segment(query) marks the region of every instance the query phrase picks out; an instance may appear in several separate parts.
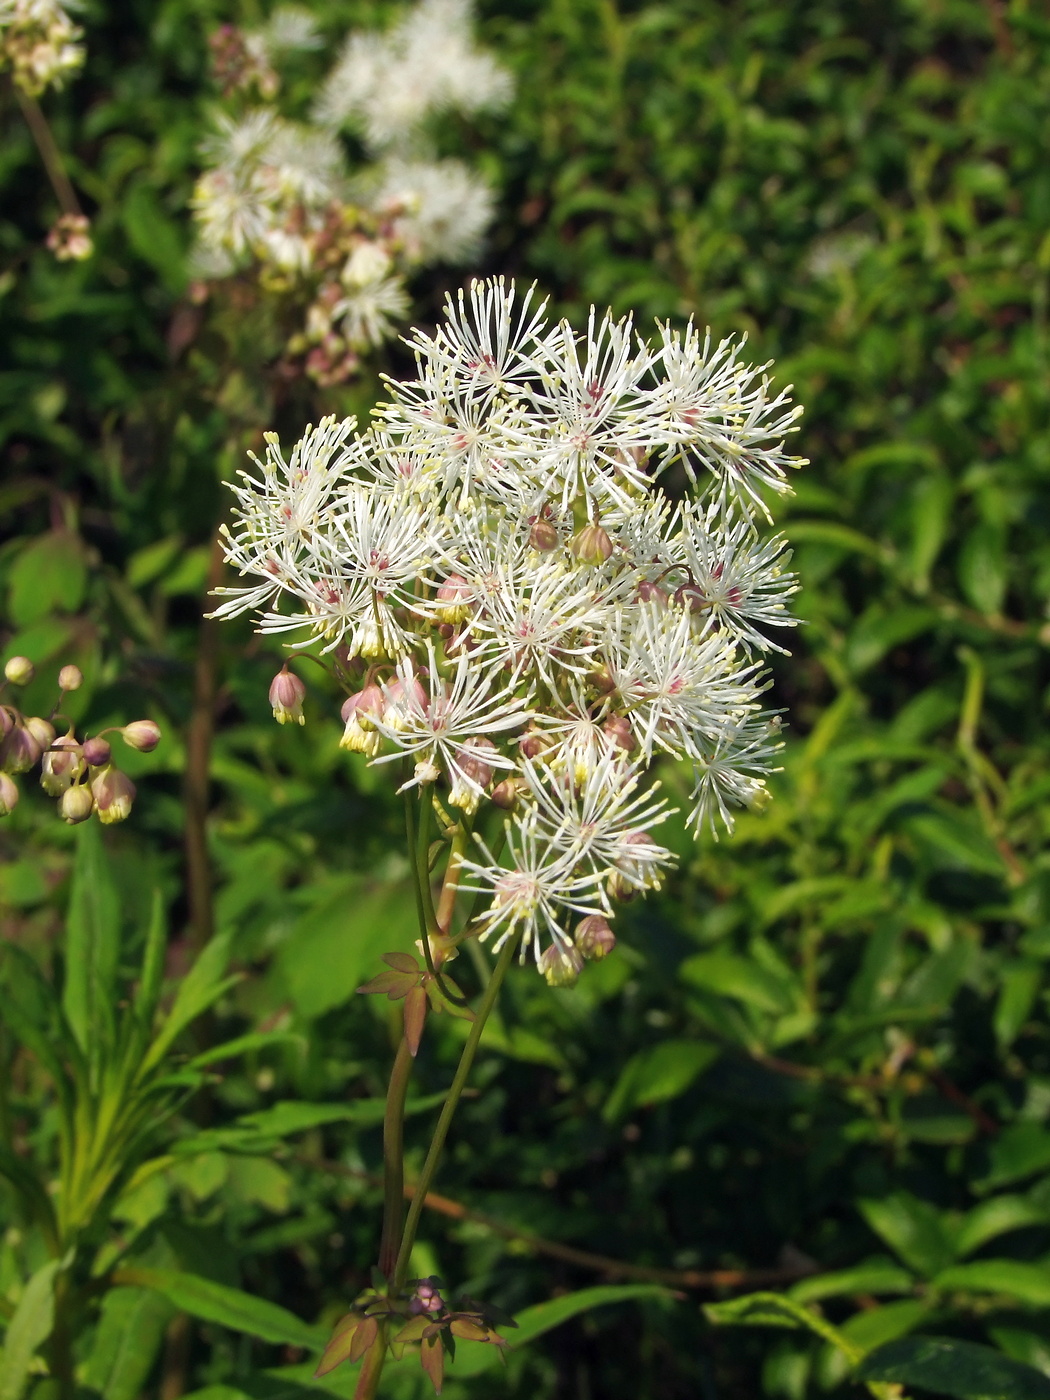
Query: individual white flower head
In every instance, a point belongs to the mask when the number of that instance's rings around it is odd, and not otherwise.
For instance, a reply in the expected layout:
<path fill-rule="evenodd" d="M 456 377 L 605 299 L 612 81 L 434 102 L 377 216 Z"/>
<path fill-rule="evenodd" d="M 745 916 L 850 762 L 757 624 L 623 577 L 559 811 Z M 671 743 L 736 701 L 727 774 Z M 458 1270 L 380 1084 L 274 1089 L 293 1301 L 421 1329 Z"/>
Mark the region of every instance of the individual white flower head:
<path fill-rule="evenodd" d="M 350 123 L 359 126 L 372 150 L 411 146 L 427 116 L 449 109 L 469 113 L 505 105 L 511 94 L 510 77 L 490 55 L 474 47 L 471 35 L 472 8 L 468 0 L 421 0 L 387 35 L 357 34 L 350 36 L 315 105 L 314 119 L 336 130 Z"/>
<path fill-rule="evenodd" d="M 482 769 L 514 770 L 515 760 L 488 742 L 480 750 L 478 740 L 520 729 L 528 720 L 528 701 L 474 659 L 460 655 L 448 678 L 443 679 L 433 644 L 427 643 L 427 665 L 420 670 L 408 657 L 397 666 L 398 686 L 382 715 L 373 719 L 374 726 L 395 749 L 374 759 L 378 764 L 406 755 L 416 761 L 416 774 L 398 790 L 434 781 L 445 773 L 462 799 L 464 791 L 482 798 L 488 778 L 482 782 Z M 469 802 L 459 800 L 453 805 L 470 806 Z"/>
<path fill-rule="evenodd" d="M 84 31 L 73 22 L 68 10 L 76 7 L 54 0 L 0 0 L 0 70 L 9 69 L 16 86 L 29 97 L 39 97 L 48 87 L 61 87 L 65 80 L 83 66 L 84 52 L 80 42 Z"/>
<path fill-rule="evenodd" d="M 747 515 L 736 516 L 717 500 L 704 507 L 694 502 L 684 503 L 678 518 L 678 531 L 672 545 L 682 565 L 676 576 L 675 600 L 701 616 L 703 631 L 718 628 L 751 649 L 787 652 L 760 628 L 797 626 L 797 620 L 787 612 L 788 601 L 798 588 L 796 576 L 785 568 L 791 557 L 782 535 L 762 540 Z"/>
<path fill-rule="evenodd" d="M 314 15 L 307 9 L 294 5 L 280 5 L 273 11 L 261 30 L 257 31 L 262 40 L 268 57 L 278 56 L 286 52 L 317 50 L 323 45 L 323 38 L 318 29 Z"/>
<path fill-rule="evenodd" d="M 520 934 L 522 962 L 531 947 L 537 964 L 542 956 L 544 934 L 563 947 L 572 945 L 568 925 L 573 915 L 609 915 L 610 906 L 600 873 L 580 869 L 575 854 L 550 841 L 538 827 L 534 809 L 526 808 L 505 823 L 506 839 L 502 861 L 496 859 L 480 836 L 475 841 L 485 860 L 463 859 L 458 883 L 462 891 L 491 895 L 492 903 L 478 918 L 482 941 L 495 933 L 497 951 L 510 936 Z"/>
<path fill-rule="evenodd" d="M 410 259 L 421 264 L 446 263 L 457 265 L 470 262 L 479 253 L 483 237 L 493 218 L 495 203 L 492 189 L 484 179 L 460 160 L 408 159 L 393 158 L 383 163 L 361 188 L 370 208 L 391 219 L 394 231 L 405 244 Z"/>
<path fill-rule="evenodd" d="M 734 725 L 728 725 L 707 750 L 693 756 L 693 806 L 689 815 L 689 823 L 697 834 L 706 826 L 717 839 L 716 815 L 730 833 L 735 825 L 733 807 L 760 806 L 767 797 L 766 774 L 780 769 L 775 765 L 775 758 L 782 748 L 779 716 L 753 715 Z"/>
<path fill-rule="evenodd" d="M 340 323 L 340 329 L 348 343 L 355 349 L 366 349 L 377 345 L 395 333 L 395 323 L 403 321 L 409 310 L 409 299 L 401 277 L 391 274 L 392 259 L 386 249 L 374 242 L 362 240 L 347 260 L 341 275 L 344 294 L 331 308 L 332 319 Z"/>
<path fill-rule="evenodd" d="M 772 398 L 764 372 L 770 366 L 749 367 L 739 361 L 744 342 L 725 339 L 712 351 L 709 330 L 702 339 L 691 321 L 684 333 L 661 327 L 662 347 L 658 358 L 664 380 L 654 406 L 664 417 L 659 429 L 667 443 L 679 445 L 665 452 L 662 463 L 680 460 L 693 483 L 705 472 L 714 477 L 724 498 L 736 501 L 749 515 L 756 511 L 770 518 L 763 490 L 780 495 L 791 493 L 785 468 L 805 466 L 805 459 L 789 456 L 783 448 L 786 435 L 795 431 L 802 407 L 790 405 L 790 385 Z"/>

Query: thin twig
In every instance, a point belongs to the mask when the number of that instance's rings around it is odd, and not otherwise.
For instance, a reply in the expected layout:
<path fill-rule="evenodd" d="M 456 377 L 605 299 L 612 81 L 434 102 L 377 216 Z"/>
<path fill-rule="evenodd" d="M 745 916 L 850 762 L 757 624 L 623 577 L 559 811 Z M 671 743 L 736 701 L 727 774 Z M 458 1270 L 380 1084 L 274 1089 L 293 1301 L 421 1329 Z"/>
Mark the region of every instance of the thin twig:
<path fill-rule="evenodd" d="M 207 820 L 209 809 L 209 772 L 214 725 L 219 646 L 219 625 L 216 619 L 203 617 L 199 629 L 194 675 L 193 706 L 186 737 L 186 766 L 184 783 L 186 880 L 192 943 L 198 950 L 207 944 L 214 932 L 213 881 L 207 838 Z M 221 539 L 217 535 L 210 556 L 207 587 L 209 594 L 220 582 L 224 565 L 224 551 Z"/>
<path fill-rule="evenodd" d="M 757 1269 L 679 1270 L 639 1265 L 568 1246 L 524 1230 L 429 1190 L 422 1205 L 453 1220 L 477 1224 L 504 1238 L 521 1242 L 534 1252 L 597 1272 L 609 1278 L 622 1278 L 666 1284 L 671 1287 L 706 1290 L 759 1287 L 792 1282 L 815 1272 L 813 1267 L 802 1265 Z M 298 1155 L 294 1160 L 327 1173 L 381 1186 L 382 1178 L 375 1174 L 326 1159 L 319 1159 Z M 415 1184 L 405 1183 L 405 1198 L 413 1199 L 418 1192 Z"/>
<path fill-rule="evenodd" d="M 15 95 L 31 133 L 63 214 L 82 215 L 82 210 L 71 182 L 66 171 L 62 157 L 45 116 L 36 99 L 23 92 L 18 85 L 14 84 Z"/>

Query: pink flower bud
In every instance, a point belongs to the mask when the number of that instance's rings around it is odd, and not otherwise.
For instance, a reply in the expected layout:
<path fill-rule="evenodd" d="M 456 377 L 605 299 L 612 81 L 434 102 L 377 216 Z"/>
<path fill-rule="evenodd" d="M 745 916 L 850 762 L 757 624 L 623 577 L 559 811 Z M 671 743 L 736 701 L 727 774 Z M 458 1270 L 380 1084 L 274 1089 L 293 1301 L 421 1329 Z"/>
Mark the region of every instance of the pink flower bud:
<path fill-rule="evenodd" d="M 493 804 L 503 810 L 513 810 L 517 803 L 519 796 L 528 786 L 522 779 L 512 777 L 503 780 L 493 788 L 489 798 Z"/>
<path fill-rule="evenodd" d="M 487 738 L 478 736 L 466 739 L 450 773 L 451 780 L 449 798 L 449 803 L 471 814 L 477 810 L 483 791 L 492 782 L 493 768 L 486 755 L 497 754 L 496 746 Z"/>
<path fill-rule="evenodd" d="M 622 902 L 628 902 L 643 890 L 658 888 L 660 883 L 659 867 L 661 854 L 666 856 L 648 834 L 642 831 L 632 831 L 623 837 L 616 859 L 614 868 L 609 872 L 607 888 L 611 897 Z"/>
<path fill-rule="evenodd" d="M 105 824 L 111 824 L 126 819 L 130 812 L 136 793 L 135 786 L 124 773 L 108 765 L 100 770 L 91 783 L 91 793 L 94 798 L 100 821 Z"/>
<path fill-rule="evenodd" d="M 654 582 L 644 580 L 637 585 L 636 598 L 639 603 L 652 603 L 665 610 L 669 605 L 670 600 L 667 591 Z"/>
<path fill-rule="evenodd" d="M 77 784 L 68 788 L 61 796 L 59 803 L 59 813 L 63 820 L 71 825 L 82 822 L 91 816 L 95 805 L 91 789 L 85 784 Z M 110 822 L 118 818 L 110 817 Z"/>
<path fill-rule="evenodd" d="M 306 688 L 302 681 L 285 667 L 274 678 L 269 689 L 269 702 L 272 707 L 274 718 L 281 724 L 293 722 L 301 725 L 305 724 L 302 703 L 306 695 Z"/>
<path fill-rule="evenodd" d="M 60 797 L 84 771 L 84 763 L 81 748 L 72 730 L 65 736 L 57 739 L 52 747 L 43 756 L 41 768 L 41 786 L 49 796 Z"/>
<path fill-rule="evenodd" d="M 600 694 L 605 695 L 612 693 L 616 688 L 615 681 L 607 664 L 603 663 L 588 675 L 588 681 Z"/>
<path fill-rule="evenodd" d="M 162 736 L 159 726 L 153 720 L 145 719 L 130 723 L 121 730 L 124 742 L 134 749 L 141 752 L 152 752 L 157 746 Z"/>
<path fill-rule="evenodd" d="M 372 756 L 378 752 L 381 745 L 381 736 L 375 729 L 371 719 L 383 715 L 386 701 L 378 685 L 370 684 L 357 694 L 349 696 L 341 707 L 341 715 L 345 725 L 343 736 L 340 740 L 340 747 Z"/>
<path fill-rule="evenodd" d="M 83 675 L 79 667 L 71 664 L 65 666 L 60 670 L 58 680 L 60 689 L 64 692 L 72 692 L 80 688 L 83 683 Z"/>
<path fill-rule="evenodd" d="M 613 544 L 608 532 L 598 524 L 591 523 L 578 532 L 571 541 L 569 546 L 570 552 L 582 563 L 595 566 L 606 563 L 613 553 Z"/>
<path fill-rule="evenodd" d="M 533 522 L 529 536 L 529 542 L 532 548 L 544 552 L 553 551 L 559 545 L 559 534 L 553 523 L 541 517 Z"/>
<path fill-rule="evenodd" d="M 5 816 L 11 812 L 17 804 L 19 799 L 19 791 L 17 786 L 9 775 L 5 772 L 0 772 L 0 817 Z"/>
<path fill-rule="evenodd" d="M 0 706 L 0 740 L 6 737 L 10 732 L 15 723 L 15 716 L 16 712 L 5 706 Z"/>
<path fill-rule="evenodd" d="M 29 684 L 34 677 L 35 669 L 31 661 L 23 656 L 15 656 L 7 661 L 4 668 L 4 674 L 7 680 L 15 685 L 22 686 Z"/>
<path fill-rule="evenodd" d="M 417 677 L 411 676 L 406 687 L 399 676 L 385 689 L 385 705 L 382 716 L 384 723 L 397 730 L 404 728 L 404 714 L 416 711 L 425 714 L 429 707 L 426 692 Z"/>
<path fill-rule="evenodd" d="M 690 613 L 698 613 L 710 608 L 710 601 L 695 583 L 687 583 L 682 585 L 674 592 L 673 599 L 676 605 L 686 608 Z"/>
<path fill-rule="evenodd" d="M 108 741 L 103 738 L 87 738 L 82 747 L 83 757 L 86 763 L 92 767 L 102 767 L 110 763 L 111 755 L 111 747 Z"/>
<path fill-rule="evenodd" d="M 48 749 L 54 741 L 56 733 L 54 726 L 48 721 L 42 718 L 33 716 L 25 720 L 26 727 L 40 746 L 41 751 Z"/>
<path fill-rule="evenodd" d="M 526 758 L 534 760 L 540 757 L 551 745 L 551 740 L 549 736 L 536 730 L 531 730 L 519 739 L 519 748 L 522 755 Z"/>
<path fill-rule="evenodd" d="M 607 919 L 598 915 L 584 917 L 577 926 L 574 935 L 575 946 L 585 960 L 600 960 L 606 956 L 615 948 L 617 940 Z"/>
<path fill-rule="evenodd" d="M 436 597 L 436 615 L 443 624 L 457 624 L 466 620 L 471 614 L 473 602 L 473 591 L 467 580 L 457 574 L 452 574 L 439 586 Z"/>
<path fill-rule="evenodd" d="M 613 714 L 608 717 L 603 725 L 603 730 L 615 746 L 627 753 L 633 752 L 638 746 L 629 719 L 625 716 Z"/>
<path fill-rule="evenodd" d="M 550 986 L 555 987 L 572 986 L 578 979 L 584 965 L 582 955 L 570 944 L 563 945 L 554 941 L 544 952 L 539 959 L 539 969 Z"/>
<path fill-rule="evenodd" d="M 0 766 L 9 773 L 14 774 L 28 771 L 41 759 L 42 747 L 20 716 L 0 746 Z"/>

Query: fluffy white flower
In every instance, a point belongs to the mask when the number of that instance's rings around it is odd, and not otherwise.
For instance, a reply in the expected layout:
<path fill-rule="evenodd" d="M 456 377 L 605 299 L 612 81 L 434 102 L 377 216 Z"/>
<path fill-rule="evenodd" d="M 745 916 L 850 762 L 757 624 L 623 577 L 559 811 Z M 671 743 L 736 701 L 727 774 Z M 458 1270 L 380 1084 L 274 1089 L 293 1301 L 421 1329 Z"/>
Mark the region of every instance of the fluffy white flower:
<path fill-rule="evenodd" d="M 465 264 L 475 257 L 494 214 L 494 195 L 488 183 L 460 160 L 408 159 L 388 159 L 365 184 L 369 206 L 391 219 L 397 236 L 404 241 L 412 258 L 421 263 Z"/>

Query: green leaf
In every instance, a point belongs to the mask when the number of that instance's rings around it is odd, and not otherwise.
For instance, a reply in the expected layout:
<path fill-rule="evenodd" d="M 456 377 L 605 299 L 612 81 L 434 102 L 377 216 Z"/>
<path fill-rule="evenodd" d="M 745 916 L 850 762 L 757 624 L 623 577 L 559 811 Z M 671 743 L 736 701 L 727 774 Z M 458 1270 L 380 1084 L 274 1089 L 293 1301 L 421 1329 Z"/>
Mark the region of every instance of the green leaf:
<path fill-rule="evenodd" d="M 918 591 L 925 594 L 928 590 L 931 570 L 947 536 L 950 510 L 955 497 L 954 482 L 945 474 L 930 474 L 919 477 L 912 490 L 911 523 L 912 537 L 909 564 L 913 584 Z"/>
<path fill-rule="evenodd" d="M 986 1176 L 976 1183 L 977 1190 L 986 1192 L 1004 1185 L 1012 1184 L 1050 1167 L 1050 1131 L 1036 1122 L 1020 1122 L 1008 1126 L 995 1139 L 989 1147 L 989 1170 Z"/>
<path fill-rule="evenodd" d="M 861 1357 L 861 1350 L 819 1314 L 786 1296 L 764 1292 L 759 1292 L 715 1304 L 704 1305 L 703 1312 L 710 1321 L 719 1325 L 777 1327 L 794 1330 L 803 1329 L 814 1333 L 843 1352 L 852 1365 Z"/>
<path fill-rule="evenodd" d="M 99 1324 L 84 1375 L 84 1386 L 97 1391 L 106 1400 L 136 1400 L 145 1384 L 162 1343 L 165 1329 L 174 1313 L 171 1303 L 150 1288 L 118 1287 L 109 1290 L 103 1300 Z"/>
<path fill-rule="evenodd" d="M 605 1121 L 613 1123 L 637 1107 L 673 1099 L 688 1089 L 695 1079 L 717 1059 L 720 1051 L 718 1046 L 700 1041 L 668 1040 L 636 1053 L 626 1064 L 602 1111 Z"/>
<path fill-rule="evenodd" d="M 665 1301 L 674 1297 L 670 1291 L 658 1285 L 600 1285 L 561 1296 L 525 1309 L 516 1316 L 517 1328 L 504 1333 L 510 1351 L 517 1350 L 573 1317 L 601 1306 L 647 1299 Z M 500 1363 L 497 1348 L 489 1344 L 458 1340 L 456 1347 L 456 1358 L 449 1375 L 454 1378 L 472 1376 Z"/>
<path fill-rule="evenodd" d="M 56 609 L 74 613 L 83 601 L 87 575 L 82 545 L 78 537 L 67 530 L 57 530 L 40 536 L 21 551 L 10 570 L 9 608 L 12 621 L 19 627 L 34 623 Z"/>
<path fill-rule="evenodd" d="M 142 1070 L 147 1071 L 156 1066 L 178 1035 L 233 985 L 239 980 L 236 976 L 223 979 L 222 974 L 228 962 L 232 933 L 224 933 L 213 938 L 203 950 L 182 982 L 168 1016 L 153 1042 L 143 1062 Z"/>
<path fill-rule="evenodd" d="M 77 848 L 66 930 L 63 1010 L 81 1049 L 91 1058 L 96 1060 L 101 1048 L 101 1038 L 112 1034 L 120 933 L 120 906 L 116 884 L 103 844 L 100 824 L 89 820 L 76 829 Z"/>
<path fill-rule="evenodd" d="M 704 990 L 732 997 L 763 1012 L 781 1016 L 796 1008 L 800 999 L 795 996 L 792 981 L 779 978 L 771 971 L 757 964 L 754 960 L 725 953 L 696 954 L 683 962 L 679 970 L 681 977 L 687 982 Z"/>
<path fill-rule="evenodd" d="M 934 1207 L 903 1191 L 878 1199 L 858 1200 L 858 1207 L 868 1224 L 899 1256 L 908 1265 L 927 1277 L 947 1266 L 954 1257 L 951 1229 Z"/>
<path fill-rule="evenodd" d="M 953 1235 L 956 1257 L 961 1259 L 983 1245 L 989 1240 L 1010 1231 L 1032 1225 L 1046 1225 L 1048 1213 L 1022 1196 L 1008 1195 L 990 1198 L 974 1207 L 953 1230 Z"/>
<path fill-rule="evenodd" d="M 913 639 L 927 631 L 938 622 L 938 615 L 934 610 L 921 607 L 900 606 L 886 613 L 877 605 L 873 605 L 861 617 L 850 632 L 845 649 L 845 663 L 852 674 L 859 675 L 878 663 L 888 651 Z"/>
<path fill-rule="evenodd" d="M 326 1330 L 310 1326 L 282 1307 L 244 1292 L 189 1273 L 143 1268 L 129 1268 L 119 1271 L 119 1282 L 152 1289 L 161 1294 L 178 1309 L 193 1316 L 274 1344 L 296 1346 L 312 1351 L 322 1351 L 327 1339 Z"/>
<path fill-rule="evenodd" d="M 139 983 L 135 991 L 133 1006 L 142 1023 L 149 1028 L 155 1013 L 163 981 L 167 940 L 167 931 L 164 900 L 162 891 L 155 889 L 152 896 L 150 920 L 147 930 Z"/>
<path fill-rule="evenodd" d="M 36 1271 L 28 1281 L 7 1328 L 3 1350 L 0 1356 L 0 1400 L 20 1400 L 28 1378 L 30 1366 L 37 1349 L 49 1336 L 53 1325 L 54 1279 L 60 1267 L 60 1260 L 51 1260 Z"/>
<path fill-rule="evenodd" d="M 1024 1304 L 1040 1307 L 1050 1306 L 1050 1267 L 1008 1259 L 991 1259 L 956 1265 L 937 1274 L 933 1281 L 937 1288 L 946 1291 L 1007 1294 Z"/>
<path fill-rule="evenodd" d="M 914 1285 L 913 1275 L 887 1259 L 876 1259 L 850 1268 L 808 1278 L 792 1286 L 790 1296 L 799 1303 L 815 1302 L 829 1297 L 850 1296 L 861 1294 L 898 1294 L 911 1292 Z"/>
<path fill-rule="evenodd" d="M 277 958 L 277 974 L 284 989 L 302 1015 L 311 1019 L 349 1000 L 384 951 L 412 951 L 418 933 L 414 903 L 407 885 L 399 884 L 365 888 L 359 877 L 340 884 L 338 890 L 301 918 L 281 948 Z"/>
<path fill-rule="evenodd" d="M 1019 958 L 1003 969 L 1000 975 L 1000 991 L 993 1018 L 993 1025 L 1000 1048 L 1007 1049 L 1013 1042 L 1033 1011 L 1043 981 L 1043 970 L 1040 964 L 1030 959 Z"/>
<path fill-rule="evenodd" d="M 229 1059 L 281 1044 L 294 1044 L 305 1049 L 308 1043 L 306 1038 L 300 1033 L 281 1031 L 269 1031 L 248 1033 L 212 1048 L 188 1061 L 187 1069 L 196 1070 Z"/>
<path fill-rule="evenodd" d="M 972 528 L 964 538 L 959 554 L 958 567 L 959 580 L 963 593 L 976 609 L 985 614 L 995 616 L 1001 613 L 1007 585 L 1006 560 L 1006 533 L 1000 525 L 982 522 Z"/>
<path fill-rule="evenodd" d="M 857 1374 L 863 1380 L 919 1387 L 956 1400 L 1050 1400 L 1050 1379 L 1034 1368 L 1007 1357 L 989 1347 L 954 1339 L 927 1337 L 914 1337 L 892 1341 L 871 1352 L 860 1365 Z"/>

